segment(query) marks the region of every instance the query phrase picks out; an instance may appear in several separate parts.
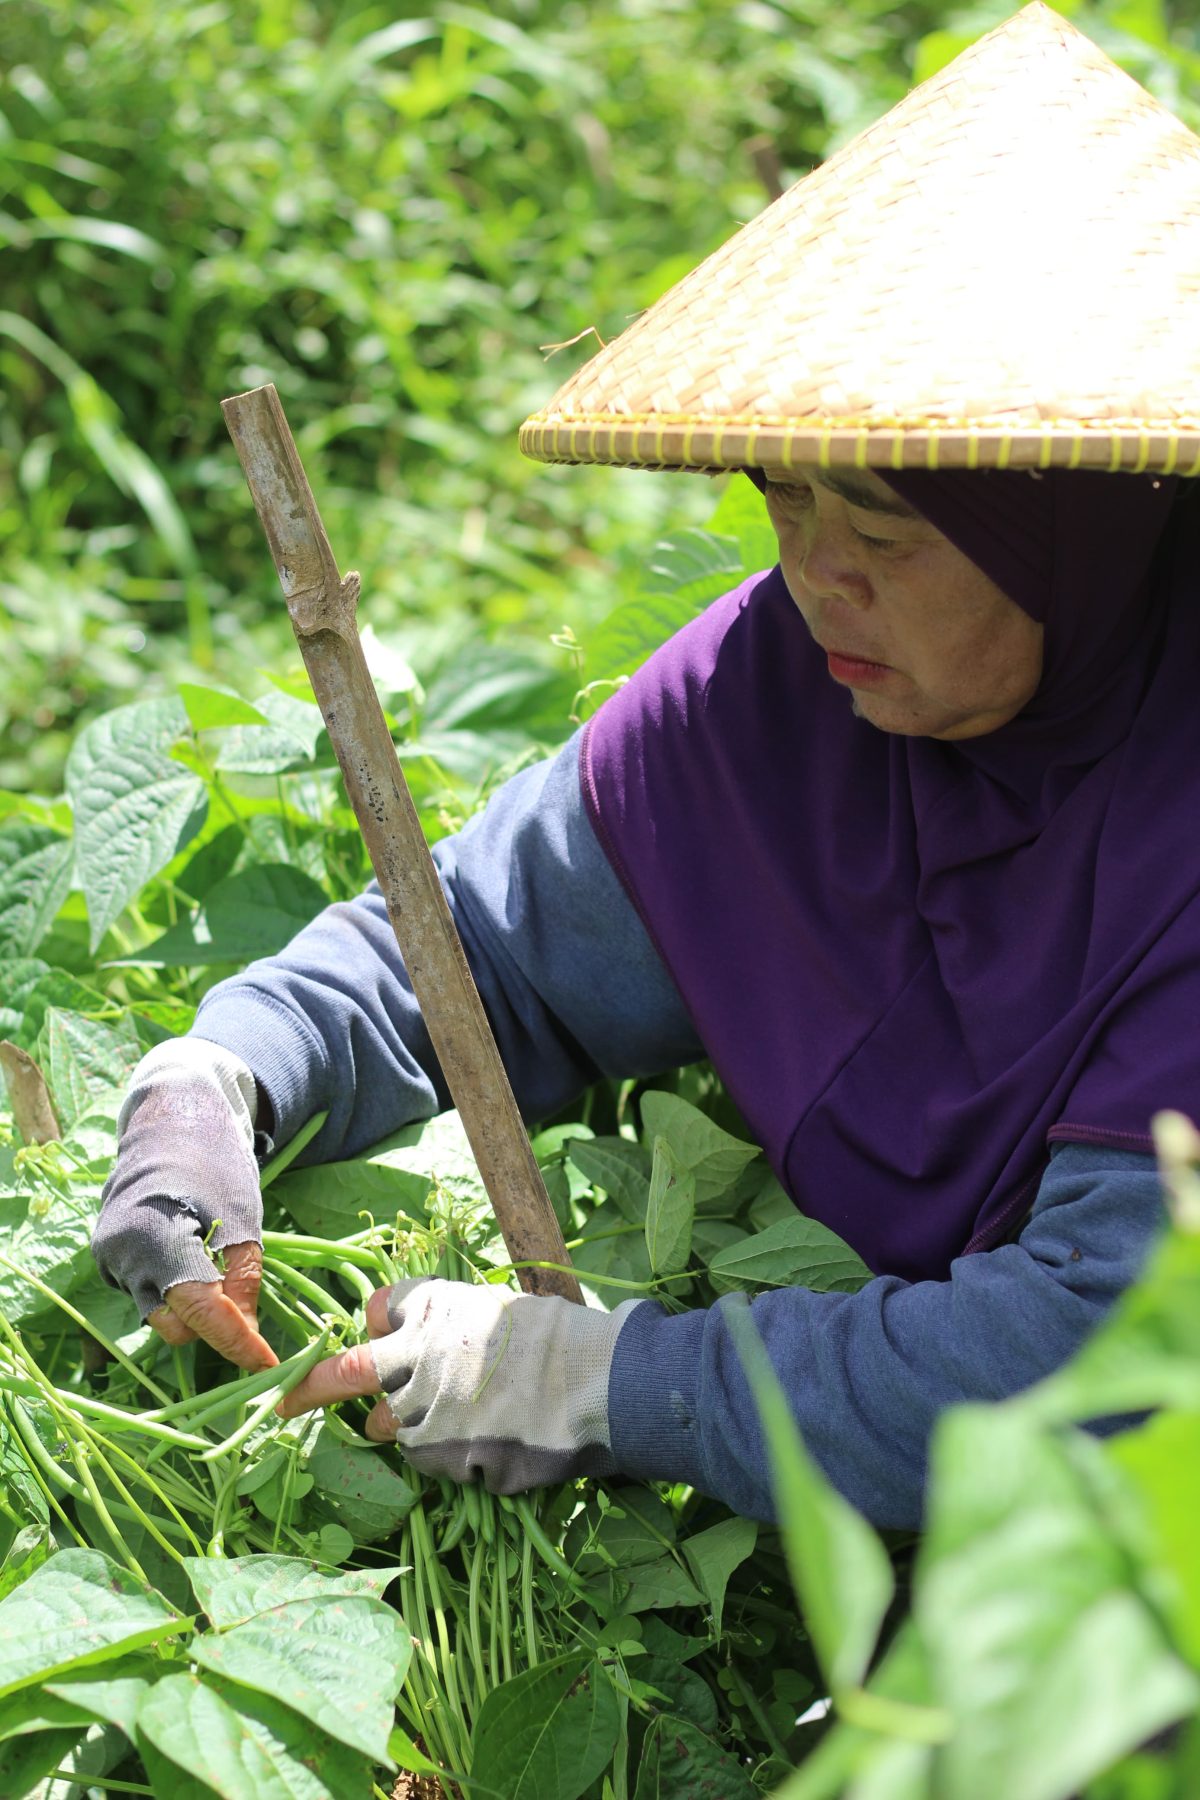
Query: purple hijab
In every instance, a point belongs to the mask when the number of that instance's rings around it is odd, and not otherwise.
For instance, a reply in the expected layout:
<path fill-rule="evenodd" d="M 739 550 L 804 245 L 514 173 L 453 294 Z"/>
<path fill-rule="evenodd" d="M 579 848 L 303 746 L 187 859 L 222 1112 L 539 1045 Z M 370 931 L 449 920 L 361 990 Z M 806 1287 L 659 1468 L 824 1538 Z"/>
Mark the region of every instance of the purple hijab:
<path fill-rule="evenodd" d="M 1000 1243 L 1026 1214 L 1054 1140 L 1148 1150 L 1150 1116 L 1165 1105 L 1200 1115 L 1200 517 L 1192 492 L 1144 477 L 1053 474 L 896 474 L 888 480 L 1046 629 L 1043 679 L 1030 705 L 1000 731 L 955 744 L 883 733 L 853 715 L 775 569 L 745 582 L 675 636 L 593 718 L 584 739 L 580 779 L 598 837 L 670 969 L 714 1064 L 797 1205 L 848 1240 L 876 1272 L 941 1279 L 954 1256 Z"/>

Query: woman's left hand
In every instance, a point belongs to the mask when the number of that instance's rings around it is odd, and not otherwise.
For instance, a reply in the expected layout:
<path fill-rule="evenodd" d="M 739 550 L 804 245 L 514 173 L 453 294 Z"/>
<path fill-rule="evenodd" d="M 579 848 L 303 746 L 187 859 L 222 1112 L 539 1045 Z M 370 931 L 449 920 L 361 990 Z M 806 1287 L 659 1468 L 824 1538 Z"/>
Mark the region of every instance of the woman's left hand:
<path fill-rule="evenodd" d="M 579 1476 L 616 1473 L 608 1421 L 608 1380 L 617 1334 L 635 1301 L 625 1302 L 610 1314 L 552 1297 L 531 1296 L 500 1288 L 420 1277 L 375 1291 L 365 1309 L 369 1341 L 321 1362 L 281 1403 L 280 1414 L 288 1419 L 312 1408 L 382 1391 L 384 1395 L 366 1420 L 366 1434 L 376 1441 L 394 1441 L 419 1472 L 466 1481 L 482 1480 L 493 1493 L 513 1493 Z"/>

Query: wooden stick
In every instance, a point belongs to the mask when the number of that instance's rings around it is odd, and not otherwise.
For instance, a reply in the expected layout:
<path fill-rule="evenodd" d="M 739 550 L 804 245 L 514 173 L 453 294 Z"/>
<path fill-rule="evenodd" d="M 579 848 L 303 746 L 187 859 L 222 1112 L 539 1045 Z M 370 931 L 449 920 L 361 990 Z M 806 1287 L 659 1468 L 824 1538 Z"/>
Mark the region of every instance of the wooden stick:
<path fill-rule="evenodd" d="M 366 664 L 356 625 L 359 575 L 340 575 L 275 388 L 270 385 L 224 400 L 221 405 L 273 557 L 298 643 L 355 811 L 418 1004 L 478 1165 L 512 1262 L 561 1264 L 561 1269 L 522 1268 L 519 1276 L 526 1291 L 582 1301 L 562 1236 L 434 866 Z"/>

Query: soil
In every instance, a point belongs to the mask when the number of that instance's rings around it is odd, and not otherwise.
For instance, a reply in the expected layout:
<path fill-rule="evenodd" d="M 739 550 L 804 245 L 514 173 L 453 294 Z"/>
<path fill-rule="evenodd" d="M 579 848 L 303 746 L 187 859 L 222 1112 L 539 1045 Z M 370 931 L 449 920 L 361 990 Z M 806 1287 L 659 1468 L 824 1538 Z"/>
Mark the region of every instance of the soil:
<path fill-rule="evenodd" d="M 432 1776 L 420 1776 L 402 1771 L 398 1776 L 392 1791 L 391 1800 L 445 1800 L 445 1793 L 437 1779 Z"/>

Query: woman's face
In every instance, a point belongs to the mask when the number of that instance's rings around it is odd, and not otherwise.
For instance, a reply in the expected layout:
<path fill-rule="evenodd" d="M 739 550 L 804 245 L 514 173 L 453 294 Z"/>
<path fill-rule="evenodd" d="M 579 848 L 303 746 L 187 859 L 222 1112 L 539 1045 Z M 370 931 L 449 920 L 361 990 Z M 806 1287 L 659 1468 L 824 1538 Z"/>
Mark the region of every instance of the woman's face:
<path fill-rule="evenodd" d="M 831 676 L 851 690 L 854 711 L 883 731 L 953 740 L 983 735 L 1004 725 L 1028 703 L 1038 686 L 1042 670 L 1043 629 L 944 536 L 870 471 L 766 468 L 766 497 L 786 584 L 816 643 L 828 656 Z"/>

